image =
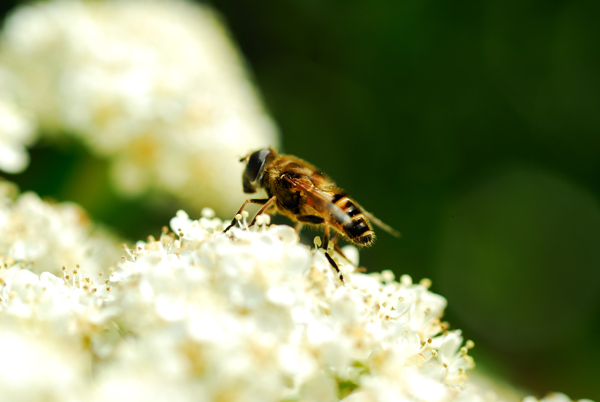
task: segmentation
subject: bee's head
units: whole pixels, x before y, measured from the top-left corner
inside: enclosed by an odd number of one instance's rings
[[[246,193],[255,193],[260,186],[260,182],[264,174],[264,168],[276,157],[276,153],[273,149],[267,148],[256,151],[241,159],[240,161],[247,163],[243,175],[243,191]]]

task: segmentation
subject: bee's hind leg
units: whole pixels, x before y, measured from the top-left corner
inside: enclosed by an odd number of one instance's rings
[[[336,234],[331,240],[333,244],[333,249],[343,258],[351,265],[355,265],[355,263],[348,258],[337,244],[339,238]],[[356,266],[357,270],[360,272],[366,272],[366,269],[362,267]]]
[[[323,244],[323,248],[325,251],[325,255],[330,264],[336,271],[339,275],[340,280],[344,283],[343,275],[342,274],[337,265],[333,259],[329,254],[328,252],[329,236],[329,226],[326,222],[325,225],[325,232]]]
[[[338,238],[336,235],[332,240],[331,240],[334,245],[334,250],[343,258],[350,264],[356,266],[357,271],[362,272],[366,272],[366,268],[355,265],[355,263],[348,258],[337,244]]]

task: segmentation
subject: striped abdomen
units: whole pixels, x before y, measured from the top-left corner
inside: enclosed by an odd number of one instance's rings
[[[336,224],[336,229],[345,234],[354,244],[365,246],[371,244],[374,240],[374,233],[369,222],[360,208],[349,198],[343,194],[336,194],[332,200],[333,204],[340,208],[351,220],[346,219],[344,220],[336,219],[334,215],[332,217]]]

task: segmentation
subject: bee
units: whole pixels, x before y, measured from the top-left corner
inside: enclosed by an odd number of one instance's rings
[[[268,198],[260,199],[247,199],[242,205],[236,215],[241,213],[248,203],[263,205],[249,225],[254,225],[257,216],[274,209],[297,223],[296,228],[298,232],[304,224],[323,226],[325,231],[323,247],[327,251],[330,233],[330,228],[357,246],[369,246],[374,242],[375,236],[371,221],[398,238],[399,233],[366,211],[340,188],[323,172],[304,160],[291,155],[280,155],[272,148],[264,148],[251,153],[239,161],[246,163],[242,178],[243,191],[248,194],[264,188]],[[339,269],[329,254],[325,254],[330,263],[339,274]],[[343,256],[337,244],[337,236],[333,241],[335,249]],[[235,217],[225,231],[229,230],[236,222]],[[344,280],[340,272],[340,280]]]

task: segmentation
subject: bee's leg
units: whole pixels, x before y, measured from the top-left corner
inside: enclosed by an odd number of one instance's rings
[[[345,256],[345,255],[341,249],[337,244],[338,243],[334,243],[334,250],[340,255],[347,261],[350,263],[352,262]]]
[[[270,206],[272,202],[276,200],[276,196],[275,195],[268,199],[264,202],[264,203],[263,207],[258,211],[251,222],[252,223],[248,226],[250,227],[254,225],[257,217],[262,214],[265,210],[266,209]]]
[[[330,255],[329,255],[326,251],[325,256],[330,264],[336,271],[339,275],[340,280],[343,282],[344,282],[344,278],[337,265]]]
[[[323,244],[323,248],[326,252],[327,255],[327,253],[329,241],[329,225],[326,223],[325,222],[325,227],[324,231],[325,231],[324,235]],[[339,271],[336,265],[335,269]]]
[[[299,222],[313,224],[321,224],[325,222],[324,218],[314,215],[299,215],[295,217]]]
[[[337,244],[337,239],[338,241],[337,235],[332,241],[334,244],[334,250],[346,260],[349,264],[354,265],[354,263],[345,255],[341,249]],[[366,272],[366,268],[358,266],[356,266],[357,270],[360,272]]]
[[[223,232],[227,232],[231,227],[235,225],[236,221],[236,220],[235,216],[240,215],[243,210],[245,206],[249,203],[261,205],[265,204],[269,202],[269,199],[247,199],[242,205],[234,216],[230,224]]]
[[[329,254],[328,252],[329,234],[329,226],[326,222],[325,225],[325,232],[323,244],[323,248],[325,251],[325,255],[330,264],[336,271],[339,275],[340,281],[344,282],[343,276],[339,269],[339,268],[333,259]]]
[[[338,243],[339,238],[336,234],[331,240],[334,246],[334,250],[340,255],[348,262],[351,263],[350,261],[345,255],[337,243]]]
[[[315,224],[321,224],[324,222],[324,218],[319,217],[314,215],[299,215],[295,217],[298,221],[295,228],[297,234],[299,235],[299,233],[304,223]]]
[[[334,246],[334,249],[338,248],[337,247],[337,243],[339,239],[338,235],[337,234],[332,237],[331,242]],[[343,254],[342,255],[343,257]]]

